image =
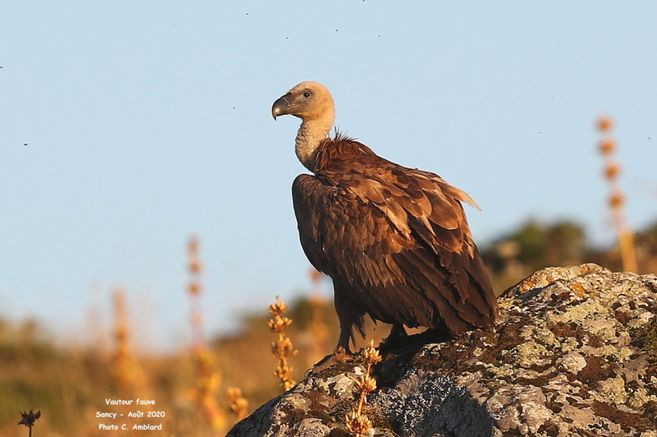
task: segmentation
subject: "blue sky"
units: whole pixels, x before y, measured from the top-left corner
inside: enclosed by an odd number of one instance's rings
[[[323,82],[332,90],[337,107],[337,125],[385,157],[402,164],[434,171],[470,193],[484,211],[468,211],[475,238],[483,243],[532,216],[546,221],[565,216],[582,221],[593,239],[608,244],[614,234],[608,224],[593,119],[602,112],[615,117],[623,187],[629,194],[627,213],[631,226],[641,227],[657,217],[657,88],[656,3],[647,1],[622,4],[610,1],[498,2],[448,2],[336,1],[310,7],[308,2],[92,2],[4,1],[0,6],[0,315],[17,319],[33,315],[66,338],[85,339],[95,323],[105,328],[109,322],[109,290],[119,285],[129,292],[131,315],[139,327],[137,342],[167,347],[183,344],[188,336],[184,242],[190,233],[198,233],[205,267],[204,315],[209,332],[229,328],[243,311],[263,310],[277,293],[286,298],[308,287],[306,260],[299,245],[290,197],[290,182],[303,170],[292,150],[298,121],[289,117],[271,120],[270,104],[295,83],[309,79]]]

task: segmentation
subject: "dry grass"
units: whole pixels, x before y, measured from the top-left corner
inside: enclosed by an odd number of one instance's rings
[[[62,343],[51,337],[37,324],[26,322],[19,325],[4,321],[0,319],[0,436],[16,436],[18,429],[19,411],[41,410],[42,414],[34,429],[36,436],[77,436],[98,435],[96,411],[108,411],[103,398],[121,398],[112,374],[114,366],[114,346],[103,349],[111,344],[99,342],[82,347]],[[272,335],[267,324],[268,317],[261,310],[244,316],[237,331],[206,341],[206,348],[212,355],[211,369],[221,376],[214,395],[217,405],[224,413],[227,427],[238,418],[231,409],[226,387],[240,387],[243,400],[249,400],[246,413],[280,393],[279,381],[271,377],[272,361],[263,358],[263,352],[271,347]],[[143,352],[135,347],[129,347],[130,353],[148,379],[147,388],[149,395],[168,416],[163,422],[167,435],[177,435],[189,437],[204,437],[216,434],[197,401],[198,360],[189,357],[195,352],[188,347],[167,353]],[[311,320],[311,306],[306,298],[289,303],[286,315],[295,321],[285,331],[293,339],[309,333]],[[327,301],[319,310],[330,328],[328,343],[333,344],[337,341],[337,320],[331,302]],[[310,349],[300,349],[298,354],[288,357],[289,366],[294,368],[293,378],[299,378],[306,368]],[[143,319],[131,318],[128,333],[134,333],[147,328],[140,325]],[[113,328],[104,330],[105,338],[114,338]],[[126,306],[129,311],[132,307],[130,296],[126,295]],[[127,435],[119,433],[103,432],[108,437]],[[201,378],[210,387],[218,381]],[[129,341],[135,334],[126,336]]]
[[[365,362],[366,366],[365,372],[355,380],[355,385],[358,390],[358,400],[356,405],[353,410],[348,413],[345,418],[347,430],[356,437],[362,437],[368,434],[372,427],[371,420],[362,412],[367,399],[367,395],[375,390],[377,385],[375,380],[371,375],[372,366],[380,362],[382,359],[374,345],[373,339],[369,345],[361,350],[361,355]]]

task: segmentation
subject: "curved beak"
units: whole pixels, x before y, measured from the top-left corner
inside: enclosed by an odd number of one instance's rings
[[[278,116],[290,114],[288,112],[291,95],[292,94],[288,93],[283,96],[279,98],[273,103],[272,108],[272,115],[274,119]]]

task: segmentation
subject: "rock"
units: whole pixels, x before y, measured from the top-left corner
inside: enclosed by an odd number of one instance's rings
[[[657,276],[610,272],[592,263],[581,266],[540,270],[499,297],[500,316],[494,327],[473,331],[444,343],[424,344],[415,336],[403,350],[388,351],[374,372],[379,388],[369,396],[364,412],[373,421],[375,436],[501,436],[514,435],[537,436],[607,436],[616,435],[657,436]],[[354,377],[363,371],[363,364],[356,358],[350,363],[336,363],[320,371],[312,372],[291,390],[268,402],[233,427],[228,436],[347,436],[344,417],[356,404]]]

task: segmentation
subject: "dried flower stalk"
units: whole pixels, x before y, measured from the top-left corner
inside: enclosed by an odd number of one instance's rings
[[[23,425],[29,428],[29,437],[32,437],[32,428],[35,424],[36,420],[40,419],[41,413],[38,409],[35,413],[33,410],[29,410],[29,412],[24,411],[20,412],[21,416],[21,420],[18,423],[18,425]]]
[[[188,259],[187,266],[189,274],[189,279],[186,289],[190,302],[190,322],[192,329],[193,340],[192,355],[196,384],[194,395],[195,401],[200,408],[206,420],[217,434],[224,429],[226,421],[224,412],[217,403],[217,391],[221,382],[221,376],[214,363],[214,357],[211,351],[206,346],[203,333],[203,322],[200,301],[200,297],[202,289],[201,278],[203,267],[199,257],[199,240],[193,235],[188,241],[187,245]]]
[[[359,392],[359,398],[355,409],[348,413],[345,418],[347,430],[356,437],[362,437],[368,434],[372,427],[371,421],[363,412],[363,407],[367,400],[366,398],[368,394],[373,392],[376,388],[376,381],[371,375],[372,366],[380,362],[382,359],[378,351],[374,346],[372,339],[369,346],[361,350],[361,355],[367,365],[366,370],[361,377],[355,379],[355,385]]]
[[[113,332],[115,348],[112,358],[112,375],[118,392],[124,395],[128,395],[138,391],[143,380],[143,374],[140,367],[131,353],[129,345],[129,338],[130,334],[126,306],[125,292],[121,289],[117,289],[112,293],[113,309]]]
[[[612,214],[612,218],[617,231],[620,251],[623,265],[623,270],[627,271],[638,272],[632,232],[628,229],[624,214],[623,207],[625,200],[618,183],[618,179],[620,172],[620,166],[613,158],[614,151],[616,150],[616,142],[609,136],[613,126],[613,121],[610,117],[602,116],[598,118],[596,125],[599,131],[603,136],[599,144],[599,150],[605,160],[604,177],[609,184],[610,192],[608,200],[608,204]]]
[[[285,304],[277,295],[275,303],[269,305],[268,309],[272,318],[268,320],[268,324],[271,331],[277,335],[277,339],[271,345],[272,352],[278,359],[277,365],[274,374],[281,384],[282,388],[286,391],[290,389],[296,383],[291,376],[293,368],[288,364],[288,358],[297,351],[294,349],[291,341],[284,331],[292,322],[293,320],[283,315],[288,310]]]

